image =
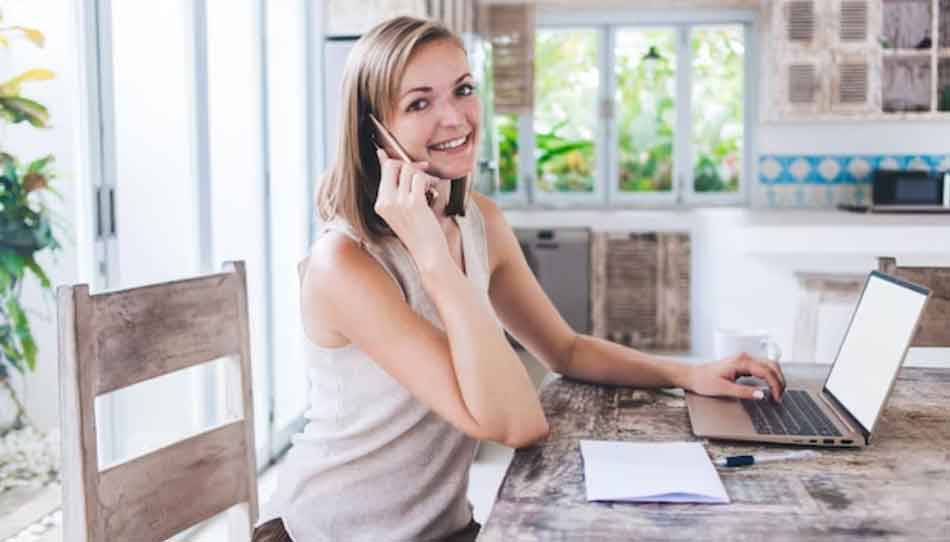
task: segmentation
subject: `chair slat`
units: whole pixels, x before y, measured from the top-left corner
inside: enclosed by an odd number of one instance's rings
[[[950,347],[950,267],[908,267],[898,266],[895,258],[879,258],[879,270],[894,275],[903,279],[926,287],[931,290],[931,297],[920,321],[918,331],[912,342],[911,347]]]
[[[224,511],[236,504],[248,501],[248,487],[245,430],[245,420],[224,425],[106,470],[100,473],[99,494],[106,540],[162,541],[189,527]]]
[[[97,395],[106,393],[201,363],[240,353],[239,301],[235,294],[237,277],[233,274],[216,274],[179,282],[110,293],[95,296],[96,337],[98,365]]]
[[[938,297],[934,294],[930,300],[924,314],[917,334],[913,342],[914,347],[950,347],[950,299]]]

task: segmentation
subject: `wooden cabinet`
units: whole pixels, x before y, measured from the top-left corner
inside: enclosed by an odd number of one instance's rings
[[[769,0],[766,5],[765,30],[765,73],[768,83],[765,98],[768,119],[776,120],[804,120],[854,118],[894,119],[923,118],[950,119],[950,0]]]

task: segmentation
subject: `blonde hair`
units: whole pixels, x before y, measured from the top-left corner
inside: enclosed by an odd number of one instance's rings
[[[382,22],[357,41],[349,56],[344,70],[339,117],[340,134],[333,163],[323,176],[316,203],[319,214],[324,221],[339,217],[346,220],[364,240],[393,234],[386,223],[374,210],[380,179],[380,170],[374,140],[374,128],[368,116],[372,113],[384,123],[390,117],[407,63],[415,50],[425,44],[440,40],[449,40],[465,50],[462,40],[444,26],[434,21],[403,16]],[[451,180],[451,192],[445,215],[464,215],[467,197],[471,184],[467,178]]]

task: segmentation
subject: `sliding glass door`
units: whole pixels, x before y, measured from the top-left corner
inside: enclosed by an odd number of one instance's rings
[[[105,258],[100,265],[106,289],[119,289],[194,275],[201,271],[198,229],[199,224],[195,164],[193,69],[194,63],[190,26],[191,14],[190,0],[178,0],[156,3],[143,0],[123,0],[99,4],[101,72],[103,79],[100,83],[105,175],[99,205],[100,239],[105,245]],[[107,464],[146,452],[198,430],[204,422],[204,401],[200,371],[188,370],[101,397],[97,405],[101,463]]]
[[[311,98],[312,32],[319,36],[320,3],[302,0],[274,3],[257,0],[172,0],[157,3],[140,0],[86,0],[83,14],[96,32],[96,48],[86,53],[87,72],[98,90],[98,126],[92,148],[100,148],[101,178],[95,221],[100,224],[96,250],[99,274],[94,290],[126,288],[218,271],[225,260],[242,260],[246,263],[253,371],[255,426],[259,463],[264,465],[289,443],[289,434],[300,428],[307,393],[306,344],[300,325],[296,264],[308,251],[313,169],[315,99]],[[97,406],[102,464],[107,464],[141,454],[220,422],[220,381],[211,365],[178,373],[100,398]]]

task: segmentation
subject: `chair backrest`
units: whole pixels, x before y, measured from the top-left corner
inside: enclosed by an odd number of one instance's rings
[[[64,530],[70,541],[89,542],[124,541],[161,541],[237,505],[246,509],[246,536],[249,540],[258,509],[247,299],[244,262],[226,262],[222,273],[89,296],[88,284],[58,287],[59,355],[63,454]],[[220,358],[227,358],[226,410],[228,422],[125,463],[99,470],[95,413],[95,397],[141,382]]]
[[[877,260],[880,271],[929,288],[932,293],[930,301],[921,318],[918,331],[910,345],[914,347],[950,347],[950,267],[908,267],[898,266],[895,257],[882,257]]]
[[[820,313],[823,306],[833,305],[848,308],[848,315],[860,297],[866,274],[852,273],[821,273],[800,271],[795,273],[799,286],[798,312],[794,329],[791,361],[800,362],[819,362],[830,363],[834,361],[834,351],[828,357],[825,352],[819,352],[819,343],[829,344],[825,341],[819,341],[820,333],[824,338],[829,329],[820,322]],[[843,337],[847,327],[840,328],[841,334],[831,342],[838,344]]]

